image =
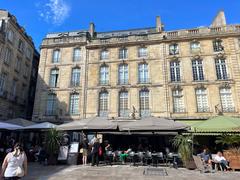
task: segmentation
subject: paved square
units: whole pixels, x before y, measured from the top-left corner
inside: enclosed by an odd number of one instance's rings
[[[29,173],[25,180],[157,180],[161,179],[172,180],[186,180],[190,179],[195,180],[239,180],[240,172],[227,172],[205,173],[201,173],[196,170],[189,170],[182,168],[176,169],[170,168],[166,168],[167,176],[148,175],[143,175],[143,170],[148,167],[134,167],[127,165],[102,166],[96,167],[78,165],[70,166],[65,165],[55,166],[42,166],[34,163],[29,165]],[[160,168],[165,168],[163,167],[157,167]]]

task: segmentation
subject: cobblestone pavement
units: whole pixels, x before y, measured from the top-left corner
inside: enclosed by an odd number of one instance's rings
[[[97,167],[85,166],[80,165],[74,166],[61,165],[55,166],[43,166],[36,164],[29,164],[29,173],[27,177],[23,178],[25,180],[162,180],[160,179],[169,180],[228,180],[240,180],[240,172],[225,172],[205,173],[201,173],[196,170],[189,170],[182,168],[177,169],[161,167],[158,167],[158,169],[165,169],[168,175],[167,176],[151,175],[144,175],[143,172],[146,167],[134,167],[127,165],[102,166]]]

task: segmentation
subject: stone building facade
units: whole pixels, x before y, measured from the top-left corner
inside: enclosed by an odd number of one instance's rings
[[[1,31],[0,36],[0,78],[0,120],[4,120],[14,118],[26,118],[28,103],[28,97],[33,56],[35,49],[33,42],[31,37],[27,35],[23,27],[18,24],[17,19],[6,10],[0,10],[0,27]]]
[[[210,27],[203,27],[171,31],[165,31],[159,16],[156,20],[156,27],[148,28],[107,32],[96,32],[92,22],[88,31],[82,31],[48,34],[43,41],[41,48],[39,75],[33,117],[34,121],[46,121],[61,122],[95,116],[103,116],[113,119],[127,119],[151,116],[193,120],[202,119],[221,114],[233,116],[239,116],[240,80],[240,54],[240,25],[226,25],[225,14],[221,10],[216,17]],[[79,56],[79,60],[73,60]]]

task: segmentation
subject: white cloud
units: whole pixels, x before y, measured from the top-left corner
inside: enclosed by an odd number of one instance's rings
[[[36,6],[39,10],[38,11],[40,18],[41,18],[45,21],[49,23],[51,23],[55,25],[61,25],[66,19],[69,15],[71,7],[70,6],[65,0],[48,0],[44,2],[46,3],[37,3]]]

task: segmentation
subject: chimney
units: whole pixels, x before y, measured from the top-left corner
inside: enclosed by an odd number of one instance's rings
[[[95,27],[94,23],[91,22],[90,25],[89,30],[89,34],[90,32],[91,37],[94,37],[95,31]]]
[[[162,32],[163,30],[163,24],[162,24],[160,16],[157,16],[156,19],[156,32]]]

